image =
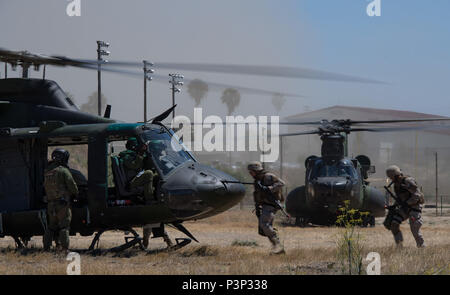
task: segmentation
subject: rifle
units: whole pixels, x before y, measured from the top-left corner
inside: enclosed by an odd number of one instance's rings
[[[286,217],[290,217],[288,213],[286,212],[282,206],[280,201],[274,196],[271,190],[264,186],[262,184],[260,181],[257,181],[257,187],[258,187],[271,197],[272,200],[271,200],[277,209],[281,210],[281,211]]]
[[[410,209],[411,209],[409,205],[406,202],[402,201],[393,194],[389,189],[389,188],[392,184],[392,183],[388,186],[384,186],[385,189],[388,193],[397,203],[398,204],[402,207],[404,207]]]
[[[283,214],[287,217],[290,217],[288,213],[286,212],[282,206],[280,201],[275,197],[274,197],[272,192],[268,189],[264,189],[264,187],[259,180],[257,183],[256,183],[259,188],[272,197],[272,201],[277,209],[281,210]],[[222,180],[222,183],[238,183],[248,185],[254,185],[254,183],[237,181],[232,181]]]

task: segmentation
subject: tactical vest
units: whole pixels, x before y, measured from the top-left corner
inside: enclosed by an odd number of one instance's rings
[[[70,197],[70,193],[66,186],[64,173],[70,173],[68,169],[63,166],[58,166],[45,172],[44,178],[44,185],[48,202],[60,200],[64,200],[69,201]]]
[[[405,202],[411,198],[412,197],[412,193],[407,189],[403,187],[402,186],[402,185],[406,185],[406,179],[411,177],[403,177],[400,184],[395,183],[394,186],[394,190],[396,194],[396,195],[401,201]],[[417,184],[413,178],[414,183],[417,187],[417,193],[420,197],[419,198],[419,204],[424,204],[424,196],[417,185]]]
[[[273,202],[274,198],[279,201],[282,202],[284,201],[284,197],[281,189],[277,192],[270,194],[258,188],[257,183],[256,179],[254,185],[255,189],[254,194],[254,200],[256,204],[266,204],[273,205]],[[275,183],[279,181],[280,181],[278,177],[271,173],[263,171],[263,176],[261,181],[261,184],[265,186],[271,186]]]

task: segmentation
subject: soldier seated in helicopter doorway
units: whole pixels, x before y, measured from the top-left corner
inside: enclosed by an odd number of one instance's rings
[[[145,170],[144,165],[146,161],[147,155],[146,153],[147,149],[147,144],[139,144],[135,137],[130,137],[126,143],[126,150],[120,153],[119,156],[123,165],[130,190],[131,189],[139,187],[143,187],[144,201],[147,205],[151,202],[153,197],[153,183],[154,173],[149,169]]]
[[[162,223],[159,227],[152,227],[151,225],[147,225],[143,226],[143,245],[146,249],[149,244],[149,240],[152,233],[154,238],[157,237],[162,237],[168,248],[172,247],[173,243],[163,225]],[[152,140],[148,142],[148,148],[152,155],[155,161],[157,161],[164,173],[166,169],[170,163],[166,163],[164,159],[166,155],[164,151],[165,147],[164,143],[160,140]],[[156,169],[152,161],[147,156],[147,161],[145,161],[145,169],[148,169],[154,172],[155,177],[157,174]]]
[[[402,247],[403,237],[402,233],[400,229],[400,225],[404,220],[409,219],[410,229],[416,242],[417,248],[425,247],[424,239],[420,231],[423,221],[421,214],[422,212],[422,206],[424,203],[424,196],[417,184],[414,178],[404,175],[403,174],[398,166],[392,165],[387,168],[386,173],[387,177],[392,181],[390,185],[394,184],[394,190],[398,201],[394,205],[394,207],[399,208],[392,213],[394,214],[389,214],[385,221],[385,226],[390,229],[394,237],[395,242],[398,247]]]
[[[284,201],[282,193],[282,187],[286,184],[282,180],[272,173],[264,170],[260,162],[251,162],[248,166],[248,170],[250,174],[254,179],[254,183],[255,190],[253,194],[255,203],[255,212],[258,219],[258,233],[263,236],[267,236],[273,247],[271,254],[280,254],[285,253],[284,248],[280,241],[277,231],[273,227],[274,216],[279,209],[277,202]]]
[[[78,196],[78,188],[68,168],[68,160],[70,156],[69,152],[63,149],[57,148],[52,153],[51,160],[45,171],[44,178],[44,185],[46,193],[47,205],[47,226],[43,238],[43,244],[45,252],[49,250],[54,239],[56,240],[57,250],[61,250],[68,252],[70,240],[69,239],[70,225],[72,216],[71,209],[71,198]]]

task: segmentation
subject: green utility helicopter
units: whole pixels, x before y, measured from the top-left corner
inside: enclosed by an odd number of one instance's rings
[[[292,136],[314,134],[318,134],[322,140],[321,157],[313,156],[307,157],[305,161],[305,184],[292,190],[286,197],[286,210],[290,216],[296,218],[296,225],[304,226],[309,223],[321,225],[335,225],[337,218],[341,213],[340,208],[345,207],[345,201],[349,201],[349,209],[356,209],[370,214],[362,216],[362,226],[375,225],[375,217],[385,216],[386,198],[385,193],[370,185],[368,178],[370,173],[375,173],[375,166],[372,166],[369,157],[360,154],[354,158],[348,156],[347,135],[352,132],[387,132],[450,128],[450,126],[424,125],[405,127],[394,127],[374,128],[374,124],[427,122],[434,121],[449,121],[450,119],[443,118],[441,119],[392,120],[374,120],[368,121],[340,120],[308,122],[291,122],[290,125],[319,125],[316,130],[283,134],[280,136]],[[363,127],[353,127],[353,125],[363,125]]]
[[[244,185],[228,174],[198,162],[175,135],[173,130],[161,122],[174,111],[175,105],[149,122],[137,123],[125,123],[110,118],[111,106],[107,106],[104,117],[81,112],[55,81],[44,79],[30,79],[28,73],[29,68],[44,66],[69,66],[94,70],[101,64],[102,71],[142,77],[142,73],[127,71],[117,67],[142,66],[140,63],[77,60],[59,56],[48,56],[0,49],[0,60],[13,66],[22,66],[22,78],[7,78],[0,80],[0,237],[12,236],[19,248],[25,246],[32,236],[42,236],[47,226],[45,195],[43,181],[49,147],[88,145],[88,180],[79,172],[72,170],[81,192],[73,201],[70,234],[88,236],[96,233],[89,249],[94,248],[102,233],[108,230],[121,230],[132,233],[133,237],[117,249],[121,250],[140,243],[140,237],[132,228],[150,224],[160,229],[170,224],[197,242],[196,238],[182,225],[183,221],[202,219],[221,213],[239,203],[245,195]],[[155,161],[159,155],[146,151],[156,170],[154,199],[151,204],[140,203],[138,197],[142,192],[128,190],[122,167],[117,156],[108,154],[110,144],[130,138],[135,136],[141,145],[156,139],[164,144],[165,162]],[[159,67],[163,69],[177,68],[192,71],[209,71],[213,72],[279,76],[285,77],[372,83],[376,81],[325,72],[294,68],[160,63]],[[239,90],[259,94],[275,94],[269,91],[240,87],[232,87]],[[108,186],[109,164],[113,175],[113,184]],[[167,77],[153,75],[153,79],[167,81]],[[225,88],[233,86],[211,83],[209,85]],[[187,238],[179,243],[186,243]]]

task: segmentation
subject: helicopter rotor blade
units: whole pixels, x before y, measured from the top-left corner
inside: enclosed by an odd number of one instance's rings
[[[294,136],[301,135],[318,134],[320,134],[320,131],[316,130],[315,131],[311,131],[299,132],[289,133],[279,134],[280,137]]]
[[[386,82],[353,76],[312,69],[281,66],[260,66],[256,65],[216,64],[186,63],[155,62],[154,68],[157,68],[171,70],[179,70],[201,72],[210,72],[230,74],[240,74],[247,75],[266,76],[288,78],[297,78],[315,80],[323,80],[345,82],[370,83],[373,84],[386,84]],[[131,62],[120,61],[116,62],[110,62],[110,66],[119,66],[130,67],[141,66],[141,63]],[[80,62],[91,63],[96,63],[99,61],[91,60],[79,60]]]
[[[266,76],[288,78],[296,78],[316,80],[323,80],[345,82],[351,82],[377,84],[387,84],[386,82],[364,78],[343,74],[305,68],[280,66],[269,66],[225,64],[212,64],[190,63],[179,63],[155,62],[153,67],[155,68],[171,70],[179,70],[201,72],[211,72],[229,74],[240,74],[247,75]],[[60,59],[72,64],[76,63],[81,64],[85,64],[98,65],[102,61],[85,59],[72,59],[62,56],[51,56],[54,58]],[[139,62],[118,61],[110,61],[107,66],[130,67],[139,67],[143,64]]]
[[[405,131],[426,130],[437,130],[435,131],[444,130],[450,130],[450,126],[429,125],[427,126],[421,126],[401,127],[396,127],[376,128],[352,128],[348,131],[353,132],[365,131],[370,132],[388,132]]]
[[[232,88],[244,93],[255,95],[280,95],[290,97],[305,98],[305,96],[296,94],[288,93],[282,93],[273,91],[251,88],[233,85],[230,85],[205,81],[204,81],[208,86],[211,90],[222,91],[223,89]],[[127,75],[133,77],[139,78],[143,79],[143,73],[139,72],[107,67],[102,67],[101,71],[107,72]],[[151,76],[154,81],[159,82],[167,83],[169,78],[165,76],[152,74]],[[94,70],[98,70],[97,66],[88,65],[84,64],[73,64],[72,66],[85,69]],[[188,83],[195,79],[193,79],[183,78],[183,81]],[[109,63],[104,63],[105,66]]]
[[[349,123],[353,125],[354,124],[378,124],[395,123],[399,123],[418,122],[422,122],[441,121],[450,121],[450,118],[425,118],[421,119],[415,119],[395,120],[380,120],[362,121],[358,121],[348,120]]]

